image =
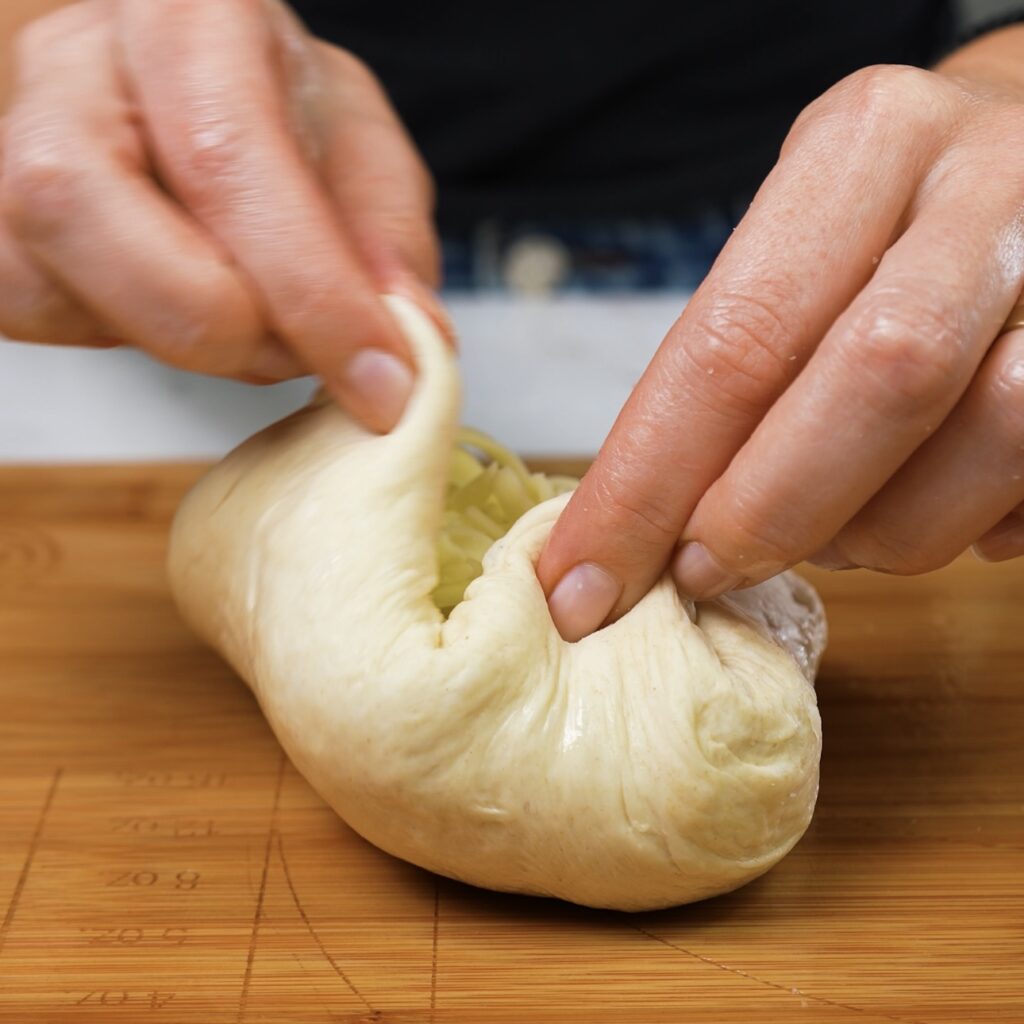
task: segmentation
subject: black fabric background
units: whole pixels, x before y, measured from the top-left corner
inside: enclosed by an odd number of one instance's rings
[[[721,0],[705,3],[622,0],[618,3],[527,0],[505,3],[462,0],[297,0],[293,6],[313,32],[363,57],[383,81],[439,182],[441,226],[457,227],[484,218],[684,218],[702,206],[733,201],[751,194],[773,163],[788,126],[806,103],[851,71],[876,62],[927,65],[949,44],[953,30],[949,0]]]

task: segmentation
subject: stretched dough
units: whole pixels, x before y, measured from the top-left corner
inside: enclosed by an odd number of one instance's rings
[[[567,495],[527,511],[485,557],[484,570],[446,621],[430,599],[438,576],[435,544],[459,405],[456,364],[431,323],[406,300],[388,299],[421,367],[417,389],[401,424],[387,437],[367,434],[334,405],[321,400],[248,440],[205,476],[185,500],[173,526],[169,571],[175,596],[185,617],[247,680],[293,763],[348,824],[376,846],[428,869],[481,887],[558,897],[592,906],[639,910],[684,903],[735,888],[770,868],[795,844],[810,821],[817,790],[821,730],[811,681],[826,637],[822,608],[812,588],[792,574],[718,602],[687,606],[665,578],[623,619],[574,645],[563,642],[552,625],[533,566]]]

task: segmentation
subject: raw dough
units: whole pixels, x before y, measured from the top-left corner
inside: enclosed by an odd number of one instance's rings
[[[639,910],[684,903],[735,888],[770,868],[796,843],[810,821],[817,790],[821,730],[811,681],[826,637],[822,608],[812,588],[792,573],[720,602],[686,606],[665,578],[623,619],[576,644],[563,643],[552,624],[533,570],[539,551],[567,496],[552,499],[528,511],[487,554],[483,573],[446,621],[430,599],[437,575],[435,540],[459,407],[457,366],[431,323],[406,300],[388,299],[420,364],[419,385],[401,424],[388,437],[368,435],[333,404],[321,400],[247,441],[204,477],[182,504],[174,527],[169,569],[176,598],[187,619],[248,681],[293,763],[353,829],[384,850],[443,875],[490,888],[553,896],[592,906]]]

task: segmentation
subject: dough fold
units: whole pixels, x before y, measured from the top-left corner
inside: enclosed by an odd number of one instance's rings
[[[417,389],[400,425],[387,437],[367,434],[332,403],[320,400],[245,442],[205,476],[185,499],[174,522],[169,564],[173,593],[185,618],[248,682],[293,763],[348,824],[376,846],[430,870],[487,888],[551,896],[597,907],[643,910],[684,903],[733,889],[769,869],[795,844],[810,822],[817,790],[821,736],[812,680],[825,640],[824,615],[813,588],[791,573],[728,599],[687,607],[666,577],[623,619],[574,645],[563,642],[552,625],[533,566],[567,495],[530,509],[486,554],[484,570],[446,621],[430,599],[437,580],[437,544],[448,464],[460,411],[456,364],[431,323],[411,303],[388,299],[420,365]]]

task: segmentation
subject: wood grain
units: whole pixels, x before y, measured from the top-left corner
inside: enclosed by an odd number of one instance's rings
[[[538,1021],[869,1024],[965,1024],[1024,1021],[1024,565],[985,566],[970,559],[919,580],[809,571],[827,601],[834,636],[818,686],[826,736],[819,809],[810,831],[791,856],[764,878],[729,896],[667,912],[628,916],[482,892],[428,875],[370,848],[337,820],[286,762],[245,687],[183,628],[170,603],[163,571],[168,516],[198,467],[0,470],[0,1020],[14,1022],[418,1022]]]

